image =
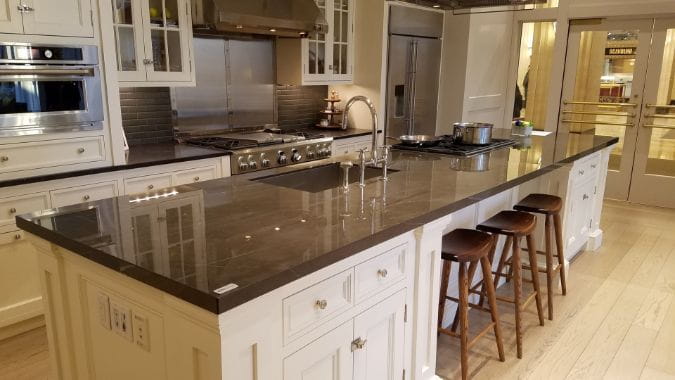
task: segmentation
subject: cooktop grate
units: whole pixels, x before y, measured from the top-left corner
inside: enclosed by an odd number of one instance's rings
[[[451,141],[451,136],[443,136],[443,138],[437,145],[430,147],[422,147],[399,144],[393,145],[392,148],[394,149],[432,153],[451,155],[467,157],[491,151],[504,147],[510,146],[515,144],[515,140],[503,139],[493,139],[492,143],[485,145],[477,145],[457,144]]]

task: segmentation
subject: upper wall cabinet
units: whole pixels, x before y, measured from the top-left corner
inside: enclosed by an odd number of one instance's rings
[[[93,22],[90,0],[0,0],[0,33],[7,33],[83,37],[93,37]]]
[[[326,16],[328,24],[328,33],[312,33],[309,37],[302,40],[282,38],[277,41],[277,75],[279,84],[310,85],[351,83],[353,80],[354,0],[315,0],[322,13]]]
[[[192,41],[192,28],[189,0],[111,0],[113,23],[117,53],[117,63],[120,85],[136,86],[143,85],[156,85],[189,86],[194,85]]]

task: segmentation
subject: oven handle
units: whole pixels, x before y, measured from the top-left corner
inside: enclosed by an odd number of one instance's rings
[[[95,76],[95,72],[94,68],[69,68],[65,69],[47,68],[0,68],[0,76],[34,76],[38,75],[45,76]]]

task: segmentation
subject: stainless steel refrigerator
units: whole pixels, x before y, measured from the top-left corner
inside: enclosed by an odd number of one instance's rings
[[[385,127],[386,136],[395,138],[402,135],[417,134],[435,135],[442,42],[443,24],[443,13],[401,6],[391,5],[390,10],[387,97],[387,123]]]

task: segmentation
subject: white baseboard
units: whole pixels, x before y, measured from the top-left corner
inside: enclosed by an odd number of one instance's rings
[[[602,246],[603,236],[603,232],[602,230],[598,228],[598,229],[590,233],[586,247],[586,249],[590,251],[597,252],[600,248]]]

